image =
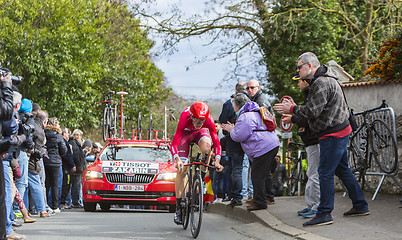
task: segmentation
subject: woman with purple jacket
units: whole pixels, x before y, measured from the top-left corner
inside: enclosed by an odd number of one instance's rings
[[[271,172],[275,165],[275,157],[279,148],[279,140],[274,131],[268,131],[266,126],[262,122],[259,112],[259,107],[257,103],[250,101],[248,97],[241,93],[235,95],[232,99],[232,104],[237,116],[236,124],[234,125],[230,123],[226,124],[222,124],[222,128],[229,132],[232,139],[240,143],[244,151],[252,162],[251,173],[251,177],[254,190],[253,197],[254,201],[252,205],[247,207],[247,210],[252,211],[267,208],[266,187],[266,179],[267,173]]]

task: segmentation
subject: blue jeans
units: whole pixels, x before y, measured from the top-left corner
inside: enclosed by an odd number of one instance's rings
[[[5,182],[5,197],[6,217],[6,235],[8,235],[12,233],[13,232],[12,225],[11,215],[12,205],[12,192],[10,175],[9,171],[10,163],[9,161],[3,161],[3,166]]]
[[[231,153],[230,156],[230,160],[232,173],[231,178],[231,191],[230,196],[234,199],[238,201],[241,201],[243,197],[241,194],[242,188],[242,174],[243,162],[244,154],[235,153]]]
[[[19,192],[23,200],[25,205],[28,205],[27,201],[27,197],[25,194],[26,190],[28,187],[28,163],[29,159],[26,152],[22,151],[20,151],[20,155],[18,156],[18,160],[21,173],[21,177],[15,181],[15,185]],[[18,205],[15,203],[13,206],[14,211],[18,212],[20,211]]]
[[[251,174],[249,174],[250,164],[248,157],[245,153],[244,155],[242,171],[242,191],[241,193],[244,199],[245,198],[252,197],[253,193],[253,187],[251,178]]]
[[[320,161],[318,169],[320,186],[320,204],[318,207],[318,214],[331,213],[334,208],[334,175],[338,176],[347,189],[349,197],[352,201],[353,207],[358,210],[367,209],[368,205],[366,201],[362,190],[351,170],[348,165],[347,148],[349,137],[349,135],[342,138],[335,138],[331,137],[319,140],[320,148]]]
[[[42,212],[45,211],[45,207],[46,207],[43,195],[43,189],[41,184],[39,175],[38,174],[34,174],[28,173],[28,181],[29,189],[32,199],[33,204],[34,204],[36,209],[38,212]]]
[[[72,204],[77,205],[75,204],[80,204],[81,200],[80,202],[81,195],[80,193],[81,189],[81,185],[82,179],[81,180],[82,175],[80,174],[72,174],[70,175],[71,179],[71,190]]]

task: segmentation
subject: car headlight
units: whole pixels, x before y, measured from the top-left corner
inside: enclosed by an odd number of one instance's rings
[[[169,172],[167,173],[162,173],[157,176],[156,180],[174,181],[175,181],[175,180],[177,173],[175,172]]]
[[[95,179],[102,179],[104,178],[103,173],[97,171],[93,171],[89,170],[87,171],[85,176],[86,180]]]

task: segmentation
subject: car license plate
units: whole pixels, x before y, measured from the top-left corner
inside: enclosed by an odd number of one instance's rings
[[[115,185],[115,191],[144,191],[144,185]]]

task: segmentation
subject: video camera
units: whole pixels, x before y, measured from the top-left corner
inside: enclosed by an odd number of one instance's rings
[[[11,75],[11,78],[13,85],[17,85],[21,83],[22,79],[22,77],[20,76],[15,76]],[[0,73],[2,77],[4,77],[9,73],[7,72],[12,72],[8,69],[6,68],[2,68],[0,65]]]

